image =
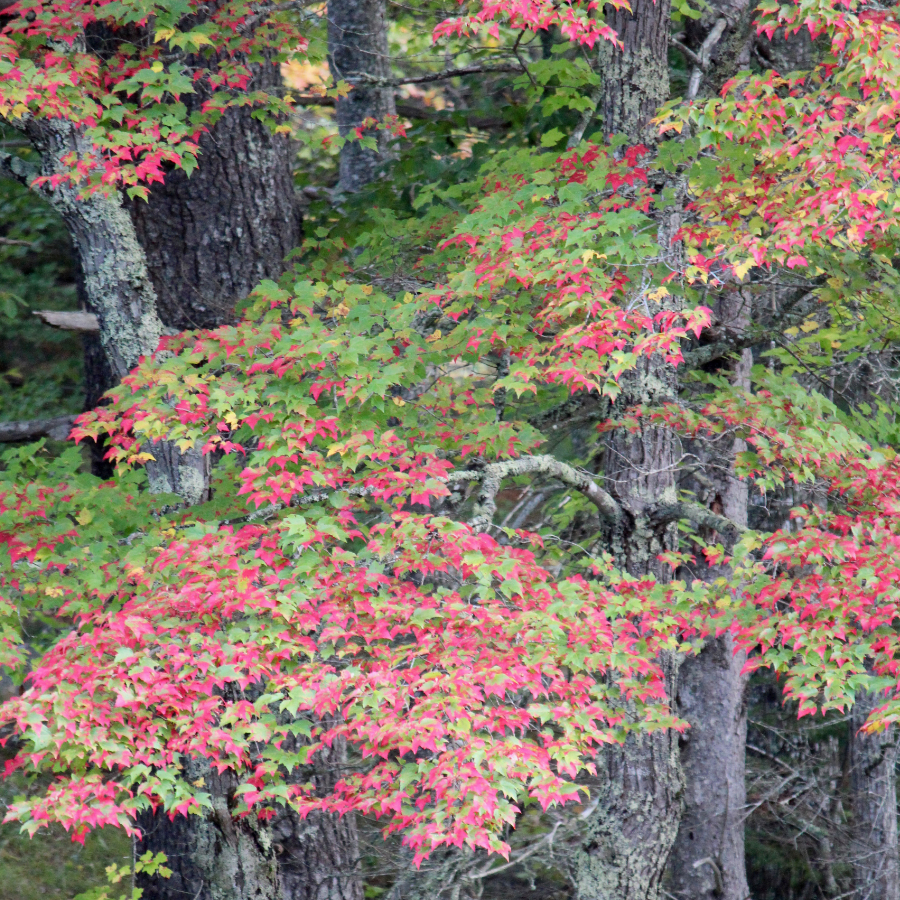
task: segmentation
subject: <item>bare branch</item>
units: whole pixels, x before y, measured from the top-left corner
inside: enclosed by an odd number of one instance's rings
[[[703,68],[703,64],[699,56],[693,51],[679,40],[673,37],[669,37],[669,45],[677,48],[680,52],[684,54],[687,59],[696,66]]]
[[[6,422],[0,422],[0,442],[32,441],[45,437],[55,440],[66,440],[73,426],[76,416],[70,415],[46,419]]]
[[[89,333],[95,333],[100,331],[99,320],[94,313],[83,311],[64,311],[42,310],[32,312],[46,324],[59,329]]]
[[[719,18],[702,44],[698,55],[699,59],[692,72],[687,92],[686,98],[689,102],[695,99],[699,91],[702,75],[708,68],[712,52],[714,48],[721,38],[728,24],[726,18]]]
[[[397,78],[386,78],[374,77],[363,74],[349,76],[345,79],[351,84],[355,84],[388,87],[397,87],[410,84],[421,84],[469,75],[477,75],[499,73],[517,73],[522,74],[527,71],[522,65],[514,64],[503,64],[487,66],[471,66],[452,69],[422,75]]]

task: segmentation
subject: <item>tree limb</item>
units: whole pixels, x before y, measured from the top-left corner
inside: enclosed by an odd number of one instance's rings
[[[692,72],[690,79],[686,97],[688,101],[694,100],[698,94],[703,73],[707,70],[713,49],[721,38],[728,24],[726,18],[719,18],[702,44],[698,55],[699,59]]]
[[[40,174],[40,169],[18,156],[0,150],[0,175],[17,181],[26,187],[30,187],[34,181]]]
[[[702,68],[704,65],[698,55],[687,46],[679,40],[673,37],[668,38],[669,45],[677,49],[694,65]]]
[[[523,66],[516,64],[503,64],[487,66],[471,66],[452,69],[422,75],[397,78],[386,78],[369,76],[364,74],[349,76],[344,80],[351,84],[356,84],[387,87],[399,87],[404,85],[428,83],[462,76],[512,72],[522,74],[526,71]]]
[[[505,478],[526,474],[543,475],[554,477],[582,493],[595,505],[602,516],[613,523],[621,518],[621,509],[613,497],[599,486],[586,474],[548,455],[521,457],[517,459],[488,464],[482,468],[451,473],[446,480],[449,484],[458,481],[481,481],[481,487],[475,509],[475,514],[470,523],[476,530],[482,531],[490,527],[497,508],[496,499]]]
[[[49,326],[64,330],[89,333],[96,333],[100,331],[99,320],[95,314],[85,311],[67,311],[39,310],[32,313]]]
[[[0,422],[0,442],[33,441],[45,437],[55,440],[66,440],[74,424],[75,414],[47,419],[5,422]]]
[[[736,537],[747,531],[746,527],[738,524],[727,517],[716,513],[700,504],[688,501],[680,501],[670,504],[660,505],[653,510],[650,517],[653,522],[660,523],[670,522],[682,519],[687,519],[696,525],[707,527],[721,534]]]

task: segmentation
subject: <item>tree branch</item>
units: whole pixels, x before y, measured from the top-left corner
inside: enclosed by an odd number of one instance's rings
[[[679,50],[688,60],[696,66],[703,67],[702,60],[692,50],[679,40],[671,36],[668,41],[670,46],[672,46]]]
[[[651,513],[650,517],[653,522],[658,523],[672,522],[682,519],[687,519],[696,525],[707,527],[721,534],[730,536],[734,538],[747,531],[746,527],[738,524],[727,517],[716,513],[700,504],[688,501],[680,501],[675,503],[657,506]]]
[[[469,75],[476,75],[513,72],[522,74],[526,71],[523,66],[516,64],[503,64],[490,66],[471,66],[445,70],[441,72],[424,74],[425,75],[396,78],[373,77],[364,74],[349,76],[344,80],[351,84],[355,84],[388,87],[398,87],[410,84],[421,84]]]
[[[74,424],[75,415],[70,415],[46,419],[6,422],[0,422],[0,442],[32,441],[45,437],[55,440],[66,440]]]
[[[694,100],[699,91],[702,75],[708,68],[712,52],[714,48],[721,38],[728,24],[726,18],[719,18],[702,44],[698,55],[699,59],[692,72],[686,97],[688,101]]]
[[[621,518],[621,509],[615,500],[586,474],[548,455],[522,457],[512,460],[488,464],[480,469],[453,472],[446,480],[448,484],[458,481],[481,481],[481,487],[475,509],[475,514],[470,523],[476,530],[482,531],[490,527],[497,508],[496,499],[505,478],[527,474],[542,475],[554,477],[582,493],[595,505],[602,516],[613,523]]]
[[[41,174],[38,168],[16,155],[11,154],[0,150],[0,175],[17,181],[23,185],[30,188],[35,179]]]
[[[94,313],[83,311],[67,311],[39,310],[32,313],[48,325],[62,330],[66,330],[89,333],[96,333],[100,331],[99,320]]]

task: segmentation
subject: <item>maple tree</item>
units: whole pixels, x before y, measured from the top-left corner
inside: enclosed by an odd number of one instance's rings
[[[715,98],[666,106],[655,125],[667,138],[656,144],[578,139],[568,151],[554,149],[566,134],[496,152],[468,182],[419,189],[411,215],[376,207],[353,247],[324,231],[303,244],[284,278],[259,285],[234,325],[164,337],[74,429],[75,439],[106,437],[116,476],[104,482],[80,473],[77,450],[47,461],[34,446],[7,452],[2,477],[4,663],[28,676],[23,692],[2,707],[18,745],[8,769],[53,775],[50,786],[8,810],[31,831],[58,821],[79,837],[105,823],[133,831],[140,811],[199,816],[214,803],[209,783],[227,777],[232,817],[267,821],[288,806],[301,815],[371,813],[411,846],[416,864],[444,846],[510,852],[508,829],[528,810],[589,799],[601,749],[688,726],[673,703],[667,661],[726,634],[754,668],[774,667],[802,714],[849,707],[857,695],[887,690],[864,726],[875,732],[896,722],[898,486],[889,401],[854,406],[823,396],[821,375],[891,331],[896,224],[897,24],[893,11],[806,0],[761,8],[760,30],[803,28],[830,41],[832,54],[808,73],[737,76]],[[303,53],[292,4],[216,6],[20,5],[11,8],[0,51],[2,114],[30,128],[66,127],[80,142],[37,187],[142,196],[168,165],[192,169],[199,136],[230,104],[254,105],[280,129],[292,100],[251,90],[251,62]],[[789,522],[749,531],[692,483],[704,467],[676,462],[687,474],[635,511],[600,467],[604,447],[626,446],[630,435],[704,448],[706,466],[727,437],[729,473],[758,498],[790,486],[819,490],[819,504],[800,504]],[[675,375],[760,343],[751,321],[741,333],[717,334],[716,295],[748,291],[782,270],[807,277],[801,297],[767,328],[781,340],[748,387],[720,371]],[[590,3],[535,2],[487,3],[437,26],[435,40],[555,28],[576,46],[625,46]],[[149,493],[141,468],[163,446],[214,458],[211,498]],[[548,98],[535,82],[534,102],[592,114],[597,100]],[[337,746],[347,758],[327,792],[315,768]],[[106,56],[89,51],[92,29],[104,27],[122,38]],[[543,511],[539,529],[513,516],[530,491]],[[26,654],[18,621],[48,623]],[[633,385],[650,371],[666,387],[643,399]],[[190,116],[178,97],[195,89],[210,95]],[[396,289],[396,270],[412,272],[417,289]],[[661,552],[637,564],[638,539]],[[564,68],[547,63],[545,84]],[[569,447],[553,439],[562,424]],[[132,42],[133,27],[153,37]]]

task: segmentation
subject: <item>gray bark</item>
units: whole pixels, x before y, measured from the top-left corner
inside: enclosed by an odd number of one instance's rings
[[[852,710],[850,725],[850,777],[852,817],[849,824],[854,896],[857,900],[898,900],[900,896],[900,866],[898,859],[897,807],[896,788],[897,732],[893,726],[881,732],[868,734],[859,731],[868,716],[883,700],[869,693],[858,698]]]
[[[99,337],[109,374],[118,382],[142,359],[157,350],[163,327],[157,312],[156,297],[143,252],[130,217],[118,193],[96,193],[84,198],[76,186],[62,182],[58,187],[41,191],[60,214],[71,236],[77,259],[82,291],[90,312],[96,316],[99,326]],[[190,505],[208,498],[207,462],[197,448],[182,452],[174,446],[161,441],[148,449],[156,458],[146,464],[150,485],[154,492],[177,493]],[[79,130],[63,120],[32,120],[26,127],[29,138],[41,155],[43,176],[61,175],[67,170],[63,158],[72,153],[87,154],[92,150],[89,142]]]
[[[740,673],[747,656],[735,652],[730,638],[711,639],[697,656],[685,658],[680,670],[677,699],[679,715],[690,723],[690,731],[682,738],[681,761],[685,779],[684,810],[669,865],[669,892],[675,897],[690,900],[745,900],[749,895],[744,854],[745,752],[747,725],[745,699],[747,676]],[[746,527],[748,515],[748,486],[733,476],[733,458],[747,447],[742,439],[733,439],[723,454],[724,462],[707,468],[706,476],[711,485],[706,488],[706,501],[736,524]],[[741,334],[749,324],[750,302],[739,289],[726,290],[718,302],[717,326]],[[732,381],[739,387],[750,389],[751,351],[744,350],[732,368]],[[727,567],[711,567],[701,576],[709,580],[730,575]]]
[[[650,735],[630,736],[623,747],[605,750],[598,760],[599,782],[590,786],[599,803],[588,822],[586,840],[576,863],[575,879],[577,900],[655,900],[661,896],[665,867],[678,827],[683,786],[676,731],[662,731]],[[634,576],[651,575],[664,581],[669,575],[656,556],[676,545],[677,537],[672,522],[658,522],[652,513],[661,505],[677,504],[675,474],[680,452],[678,439],[670,430],[645,424],[635,434],[622,429],[613,432],[605,451],[605,484],[623,512],[610,538],[617,563]],[[675,398],[675,370],[658,356],[643,360],[621,380],[622,392],[613,409],[613,417],[638,404],[652,405]],[[675,698],[679,660],[667,653],[658,661],[666,674],[667,696]],[[678,216],[667,210],[660,231],[660,246],[670,247],[667,237],[675,232]]]
[[[212,808],[201,815],[177,816],[171,820],[164,814],[143,813],[138,820],[143,834],[137,852],[165,853],[172,876],[167,879],[138,876],[137,882],[143,891],[142,897],[157,900],[257,900],[278,900],[282,896],[278,879],[276,852],[269,827],[252,817],[233,819],[229,807],[229,797],[235,786],[227,774],[218,776],[205,760],[186,760],[185,776],[193,781],[203,777],[204,787],[212,796]]]
[[[84,199],[76,187],[64,182],[54,189],[44,188],[39,190],[61,216],[71,236],[80,267],[86,297],[99,322],[101,343],[115,378],[120,379],[136,365],[141,356],[155,352],[162,332],[162,325],[156,309],[156,298],[145,260],[129,217],[117,192],[107,196],[98,192]],[[87,154],[92,150],[90,144],[81,132],[63,120],[33,120],[26,125],[27,135],[42,157],[41,175],[50,176],[62,174],[66,168],[62,158],[71,153]]]
[[[390,78],[385,0],[332,0],[328,7],[328,59],[330,71],[335,84],[342,80],[354,86],[350,94],[337,100],[334,108],[340,136],[346,136],[368,118],[379,120],[396,112],[393,89],[386,85],[366,84],[366,80]],[[339,180],[335,190],[336,195],[358,191],[374,179],[386,156],[387,138],[384,131],[368,131],[378,139],[378,150],[367,149],[354,139],[349,141],[341,148]]]
[[[596,810],[590,815],[581,852],[576,856],[574,880],[577,900],[655,900],[661,896],[666,861],[677,831],[683,783],[678,763],[678,740],[675,731],[661,731],[651,735],[629,736],[623,746],[602,752],[597,761],[598,779],[590,785],[592,802],[597,801]],[[671,655],[661,661],[667,677],[667,691],[673,695],[677,676],[677,662]]]
[[[606,749],[598,758],[599,781],[590,787],[599,804],[589,821],[585,843],[576,864],[575,882],[578,900],[655,900],[660,896],[665,865],[678,828],[682,782],[678,754],[678,735],[672,730],[629,737],[623,747]],[[611,538],[616,558],[632,576],[651,574],[665,581],[666,573],[655,557],[674,545],[675,537],[671,524],[655,524],[649,515],[658,503],[675,503],[676,497],[674,477],[678,446],[672,432],[645,424],[637,434],[615,431],[606,450],[606,485],[624,513]],[[674,376],[672,368],[656,357],[641,362],[637,371],[622,379],[622,394],[616,405],[619,412],[638,403],[657,403],[673,396]],[[667,695],[674,698],[677,680],[677,660],[669,654],[659,661],[667,674]]]
[[[0,422],[0,442],[34,441],[44,437],[54,440],[66,440],[73,426],[75,416],[61,416],[48,419],[5,422]]]
[[[744,654],[735,655],[730,637],[710,640],[700,654],[684,661],[679,672],[678,711],[692,726],[682,741],[681,760],[685,781],[684,809],[669,863],[668,893],[680,900],[746,900],[749,896],[744,858],[745,750],[747,724],[745,704],[746,677],[739,672],[745,660]]]

